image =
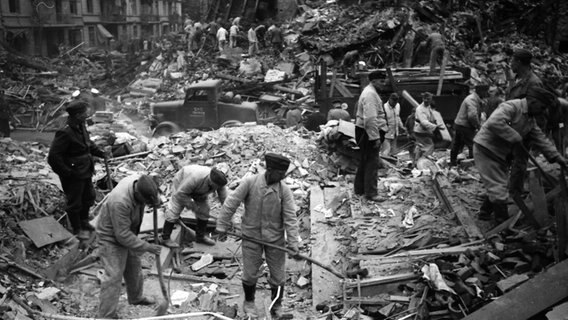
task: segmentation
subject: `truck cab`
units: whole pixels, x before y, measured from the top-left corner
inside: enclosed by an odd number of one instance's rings
[[[243,102],[239,104],[220,102],[221,90],[221,80],[217,79],[212,79],[199,82],[191,85],[186,88],[186,95],[184,100],[161,102],[151,104],[151,109],[152,113],[159,123],[154,131],[154,135],[162,135],[192,128],[207,130],[217,129],[224,126],[237,125],[247,122],[256,122],[258,118],[258,107],[256,103],[250,102]]]

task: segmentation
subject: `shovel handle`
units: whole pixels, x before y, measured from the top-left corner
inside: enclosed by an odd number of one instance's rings
[[[169,297],[165,284],[160,260],[160,256],[161,255],[157,254],[155,255],[157,274],[158,272],[158,277],[162,294],[164,299],[167,303],[169,306]],[[158,230],[158,215],[157,208],[153,206],[153,220],[154,242],[159,245]]]
[[[262,245],[279,250],[283,251],[291,255],[295,254],[292,250],[254,238],[228,231],[227,230],[226,234],[234,236],[240,238],[240,239],[250,241]],[[317,261],[310,257],[300,254],[296,254],[295,257],[305,260],[318,266],[328,271],[336,276],[341,279],[345,279],[345,276],[340,273],[330,266]]]

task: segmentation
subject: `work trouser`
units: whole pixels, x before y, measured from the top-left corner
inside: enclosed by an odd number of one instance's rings
[[[379,156],[380,148],[375,148],[375,142],[370,140],[366,130],[360,127],[356,127],[356,140],[361,152],[361,156],[359,166],[358,166],[354,182],[354,190],[355,194],[364,194],[368,197],[373,197],[378,194],[377,185],[377,175],[379,167]]]
[[[219,47],[219,51],[222,52],[224,51],[226,46],[227,42],[226,40],[219,40],[218,43]]]
[[[249,56],[253,56],[254,55],[259,51],[258,46],[258,42],[249,42]]]
[[[486,189],[486,193],[488,196],[491,203],[506,203],[508,199],[507,183],[508,173],[508,166],[505,160],[501,159],[489,150],[475,143],[473,153],[476,166]]]
[[[60,178],[61,184],[67,200],[66,209],[73,231],[76,233],[80,231],[82,222],[88,222],[89,218],[89,209],[94,203],[96,195],[91,178],[84,179],[68,178]]]
[[[129,249],[122,246],[105,241],[99,242],[99,256],[105,271],[101,281],[100,300],[98,314],[98,318],[113,319],[118,318],[117,312],[118,308],[119,298],[121,294],[122,282],[124,276],[128,301],[131,305],[140,302],[143,298],[143,279],[140,256],[144,252]]]
[[[392,155],[393,151],[394,153],[396,149],[396,138],[385,138],[385,139],[381,146],[380,155],[388,156]]]
[[[173,196],[172,197],[168,205],[168,208],[165,213],[165,219],[169,222],[177,222],[183,209],[187,208],[193,211],[195,215],[198,220],[208,220],[210,216],[210,206],[208,202],[208,195],[201,195],[188,198],[180,201],[177,197]]]
[[[6,119],[0,118],[0,137],[10,137],[10,130],[9,119]]]
[[[436,68],[436,65],[439,64],[441,65],[444,55],[445,51],[444,47],[437,46],[439,47],[432,48],[430,55],[430,73],[434,72]]]
[[[230,48],[234,48],[237,47],[237,36],[235,35],[230,35],[229,38],[229,46]]]
[[[469,158],[473,158],[473,141],[475,134],[475,129],[459,125],[454,125],[455,131],[455,135],[452,147],[450,153],[450,162],[453,166],[457,164],[457,158],[458,154],[462,152],[464,146],[467,146],[469,151]]]
[[[512,159],[510,171],[509,184],[509,192],[512,196],[516,194],[521,195],[524,188],[524,184],[527,172],[528,162],[528,155],[521,146],[517,145],[512,148]],[[525,148],[529,149],[527,148],[525,143]]]
[[[422,157],[426,157],[432,155],[434,151],[434,146],[433,137],[430,133],[426,133],[414,132],[416,146],[415,151],[415,164]]]
[[[286,254],[284,251],[243,240],[242,246],[243,264],[243,269],[242,282],[246,285],[251,286],[255,286],[259,277],[262,275],[259,273],[259,269],[263,262],[263,252],[270,272],[270,278],[267,280],[271,287],[282,286],[284,285],[286,280],[285,271]],[[285,247],[285,241],[283,235],[281,239],[272,244],[282,247]]]

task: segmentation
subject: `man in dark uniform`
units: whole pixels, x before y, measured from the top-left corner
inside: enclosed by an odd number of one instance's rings
[[[69,115],[66,127],[57,131],[48,155],[48,162],[54,172],[58,174],[67,200],[66,210],[74,233],[83,239],[88,238],[88,232],[95,230],[89,223],[89,208],[94,204],[95,194],[93,184],[91,179],[94,173],[94,164],[93,155],[102,158],[107,156],[105,152],[97,147],[90,139],[85,124],[88,114],[88,104],[84,101],[78,100],[70,103],[66,109]]]
[[[10,127],[9,123],[11,114],[10,106],[8,104],[5,99],[4,92],[4,90],[0,90],[0,137],[10,137]]]

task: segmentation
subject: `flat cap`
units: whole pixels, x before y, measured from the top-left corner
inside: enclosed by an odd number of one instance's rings
[[[84,101],[73,101],[66,107],[66,111],[72,116],[85,112],[88,108],[88,104]]]
[[[289,166],[290,162],[291,161],[287,158],[281,155],[273,153],[266,153],[265,155],[265,159],[267,168],[269,168],[279,170],[287,170]]]
[[[522,63],[525,64],[530,64],[531,61],[533,56],[532,56],[531,52],[525,49],[516,49],[513,53],[513,57],[514,57]]]
[[[213,169],[212,167],[210,174],[210,178],[213,183],[218,186],[225,186],[227,183],[227,179],[224,173],[218,169],[214,167]]]
[[[430,92],[424,92],[422,93],[421,94],[422,98],[432,98],[433,96],[434,95]]]
[[[152,205],[160,205],[160,200],[158,194],[158,187],[154,179],[147,175],[141,175],[138,179],[136,183],[136,189],[144,199],[145,203]]]

